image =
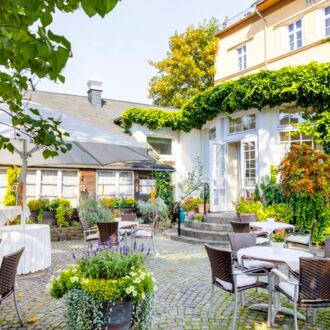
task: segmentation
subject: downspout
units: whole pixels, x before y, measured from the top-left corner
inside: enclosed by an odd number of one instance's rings
[[[267,23],[265,18],[260,12],[257,8],[257,6],[256,5],[255,10],[259,17],[263,20],[264,24],[264,68],[267,69],[268,60],[267,51]]]

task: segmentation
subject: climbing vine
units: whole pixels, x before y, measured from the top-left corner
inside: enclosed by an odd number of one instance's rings
[[[181,130],[188,132],[194,128],[199,129],[208,121],[214,119],[219,113],[230,114],[239,110],[247,110],[252,108],[256,108],[260,110],[267,106],[271,108],[286,103],[294,103],[299,107],[306,109],[303,114],[307,117],[311,115],[310,107],[313,107],[313,111],[321,113],[330,109],[330,90],[329,86],[330,78],[330,63],[321,63],[313,62],[309,64],[295,67],[286,67],[276,71],[263,70],[255,74],[244,76],[237,80],[228,81],[210,88],[203,92],[197,94],[186,103],[179,112],[172,112],[156,109],[130,108],[123,113],[123,120],[125,129],[130,129],[133,123],[145,125],[150,129],[155,130],[166,127],[176,130]]]

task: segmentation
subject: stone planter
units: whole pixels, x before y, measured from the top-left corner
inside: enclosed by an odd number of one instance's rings
[[[122,207],[124,208],[120,208],[121,213],[128,214],[136,213],[135,212],[135,207]]]
[[[203,214],[204,214],[204,204],[198,204],[198,213]],[[210,208],[210,204],[208,203],[206,203],[206,213],[208,213]]]
[[[118,300],[117,301],[104,303],[103,306],[103,313],[104,317],[103,326],[102,330],[129,330],[130,328],[132,317],[133,302],[129,300],[122,301]]]
[[[83,238],[83,232],[82,227],[72,227],[52,228],[51,231],[51,240],[53,241],[57,241],[76,240],[82,240]]]
[[[36,211],[31,211],[30,217],[29,218],[32,222],[37,224],[38,222],[38,212]]]
[[[53,228],[57,226],[57,222],[55,216],[56,212],[54,211],[44,211],[43,214],[43,218],[42,223],[50,225],[51,228]]]

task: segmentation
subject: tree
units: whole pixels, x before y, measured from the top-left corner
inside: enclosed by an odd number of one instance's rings
[[[150,79],[149,87],[150,85],[149,94],[156,105],[167,106],[171,106],[180,108],[187,100],[197,93],[203,91],[214,84],[214,78],[215,70],[214,65],[217,48],[217,41],[215,37],[215,33],[218,29],[218,25],[216,19],[212,19],[208,22],[204,22],[196,27],[192,25],[182,34],[175,33],[169,40],[169,44],[170,50],[167,54],[166,58],[157,62],[148,62],[158,70],[158,74]]]
[[[60,120],[53,118],[42,118],[36,109],[23,110],[23,95],[29,88],[34,89],[33,78],[46,78],[64,83],[65,78],[61,73],[71,54],[71,43],[63,36],[57,35],[50,30],[49,26],[52,22],[55,11],[66,13],[73,12],[80,7],[90,17],[97,14],[103,17],[115,7],[119,0],[1,0],[0,26],[0,96],[7,106],[0,104],[0,111],[6,112],[11,118],[11,126],[19,130],[27,132],[36,145],[44,146],[43,154],[45,158],[56,156],[60,152],[67,152],[71,146],[64,143],[63,138],[69,134],[61,132],[59,128]],[[14,147],[8,138],[0,136],[0,148],[6,148],[13,153]]]

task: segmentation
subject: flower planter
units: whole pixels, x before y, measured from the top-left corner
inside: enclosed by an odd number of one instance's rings
[[[271,247],[272,245],[273,252],[278,254],[282,252],[284,246],[284,242],[271,242]]]
[[[103,325],[103,330],[129,330],[130,328],[132,317],[132,313],[133,305],[132,301],[128,300],[122,301],[119,300],[111,302],[107,302],[103,304],[103,309],[102,311],[104,316]]]
[[[198,204],[198,211],[200,214],[204,214],[204,204]],[[206,213],[208,213],[210,208],[210,204],[208,203],[207,202],[205,206],[206,208]]]
[[[54,211],[44,211],[43,214],[43,218],[42,222],[43,224],[47,224],[51,226],[52,228],[57,226],[57,224],[55,216],[56,212]]]
[[[128,214],[136,213],[135,212],[135,208],[133,207],[122,207],[124,208],[120,208],[121,213]]]

